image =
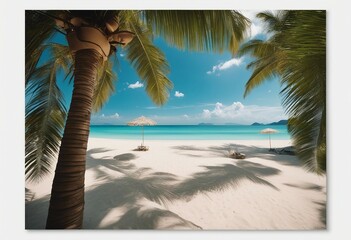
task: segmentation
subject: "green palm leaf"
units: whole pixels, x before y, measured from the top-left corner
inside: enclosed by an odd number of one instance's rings
[[[284,24],[287,17],[290,12],[289,11],[279,10],[281,11],[277,11],[274,13],[271,11],[267,11],[261,12],[256,15],[256,17],[260,18],[266,25],[267,26],[266,30],[269,32],[274,32],[278,33],[282,31],[282,29],[286,27],[286,25]]]
[[[55,32],[54,23],[53,19],[51,19],[41,14],[37,13],[37,11],[27,10],[25,13],[26,17],[25,46],[25,78],[27,82],[32,75],[38,62],[40,57],[45,49],[42,45],[45,41],[51,37]]]
[[[244,97],[245,97],[256,87],[260,85],[269,78],[277,76],[277,70],[278,60],[274,58],[270,58],[265,61],[261,62],[260,62],[259,66],[256,66],[250,78],[247,82],[245,86],[245,88]]]
[[[307,12],[301,11],[295,13],[296,20],[288,19],[287,22],[292,26],[285,32],[290,38],[284,42],[285,51],[289,59],[289,71],[282,76],[282,81],[287,85],[282,92],[284,96],[283,103],[286,107],[287,111],[292,117],[289,121],[289,130],[293,137],[299,156],[305,163],[307,169],[321,174],[326,171],[326,24],[325,11],[311,11]]]
[[[181,49],[186,49],[198,51],[211,51],[222,52],[225,50],[229,50],[234,54],[238,48],[239,44],[244,38],[245,31],[249,25],[250,21],[240,13],[236,11],[210,10],[181,10],[177,11],[167,10],[149,10],[144,12],[144,20],[153,27],[155,34],[164,38],[168,43]]]
[[[289,116],[288,128],[293,140],[299,158],[304,162],[307,169],[320,174],[324,173],[326,169],[326,40],[325,11],[279,11],[274,14],[270,12],[264,12],[257,15],[267,23],[268,31],[275,33],[271,38],[266,41],[253,40],[243,45],[239,50],[239,54],[243,55],[248,53],[256,59],[247,66],[253,69],[253,73],[246,85],[245,96],[255,87],[272,76],[278,74],[281,78],[281,84],[284,86],[281,92],[283,96],[283,104]]]
[[[154,103],[158,105],[164,104],[167,100],[169,96],[169,90],[173,87],[172,83],[167,76],[169,69],[168,63],[163,53],[158,48],[154,46],[151,40],[151,33],[136,17],[132,15],[129,22],[133,32],[135,33],[135,37],[132,42],[130,42],[126,50],[126,56],[136,70],[140,77],[146,84],[145,90]]]
[[[257,58],[261,58],[269,56],[276,53],[279,49],[279,46],[272,42],[265,42],[267,41],[253,39],[241,45],[239,50],[237,54],[239,56],[243,56],[246,54],[250,54],[254,57]]]
[[[26,130],[25,134],[26,138],[25,153],[26,154],[25,167],[26,179],[32,181],[38,181],[50,171],[58,150],[64,126],[66,111],[63,96],[56,82],[56,74],[60,69],[67,70],[72,61],[70,55],[67,55],[68,51],[68,47],[57,44],[51,44],[46,46],[51,50],[52,58],[48,60],[45,64],[34,71],[26,86],[26,97],[28,100],[26,103],[26,117],[25,121],[26,125]]]
[[[275,43],[262,41],[263,40],[251,40],[251,41],[244,43],[240,48],[237,55],[241,56],[249,54],[257,59],[251,62],[247,66],[248,69],[253,69],[253,73],[247,82],[245,87],[244,98],[256,87],[262,84],[266,80],[276,76],[279,74],[280,66],[282,59],[282,53],[279,48]]]
[[[109,60],[104,62],[98,73],[97,82],[94,93],[93,102],[93,111],[97,113],[108,100],[111,95],[115,90],[115,85],[117,80],[117,76],[113,70],[112,68],[113,66],[111,59]]]

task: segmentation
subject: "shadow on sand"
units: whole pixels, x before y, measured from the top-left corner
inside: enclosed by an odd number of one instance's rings
[[[156,208],[146,208],[142,206],[138,205],[134,205],[129,208],[119,219],[119,220],[111,224],[104,226],[104,228],[109,229],[190,229],[197,230],[202,228],[189,221],[182,218],[178,215],[170,211],[162,209]]]
[[[107,228],[112,229],[116,228],[123,229],[198,229],[202,228],[178,215],[165,209],[168,203],[181,198],[190,199],[199,192],[205,193],[212,191],[218,191],[238,187],[242,181],[246,180],[278,190],[280,190],[275,186],[262,177],[279,174],[280,170],[245,160],[238,161],[231,164],[223,164],[216,166],[202,166],[204,171],[193,174],[190,178],[180,181],[177,176],[166,172],[154,172],[148,168],[138,168],[130,160],[135,160],[139,157],[132,153],[124,153],[111,158],[97,158],[93,155],[111,151],[107,149],[96,148],[87,151],[87,169],[94,171],[98,182],[105,182],[87,189],[85,195],[85,207],[83,228],[88,229]],[[49,195],[40,199],[26,202],[26,229],[44,229],[48,209]],[[233,145],[219,147],[212,147],[205,149],[199,149],[196,151],[212,151],[219,156],[223,156],[223,152]],[[244,151],[251,157],[264,155],[267,160],[267,154],[260,151],[250,154],[250,147],[241,146],[240,151]],[[122,213],[115,219],[109,219],[109,213],[114,210]],[[106,171],[114,170],[122,174],[119,178],[110,176]],[[147,207],[140,205],[140,202],[145,200],[159,207]],[[276,156],[269,156],[272,161]],[[182,146],[175,148],[185,150]],[[192,149],[186,146],[187,150]],[[281,158],[281,155],[276,157]]]
[[[171,183],[175,181],[174,176],[170,174],[159,172],[151,172],[150,169],[143,168],[121,178],[112,179],[109,181],[91,190],[88,190],[85,195],[86,202],[85,209],[85,219],[84,228],[92,229],[97,228],[106,228],[106,226],[100,226],[100,224],[105,217],[110,211],[111,209],[120,207],[129,208],[137,205],[138,201],[145,199],[160,204],[167,205],[167,202],[176,198],[174,194],[170,190]],[[112,222],[114,223],[110,223],[108,228],[118,228],[118,226],[119,218]],[[128,227],[124,224],[124,228],[133,228],[132,225]]]
[[[25,229],[45,229],[46,222],[49,206],[50,196],[48,195],[46,196],[32,201],[26,202],[25,209]]]
[[[327,216],[326,201],[319,202],[315,201],[313,202],[318,205],[319,208],[318,209],[320,217],[321,222],[325,225],[324,226],[323,229],[327,228]]]
[[[91,153],[103,152],[108,150],[100,149],[93,149],[87,153],[87,167],[96,172],[97,180],[105,180],[105,183],[87,191],[85,195],[85,209],[84,228],[89,229],[103,228],[108,229],[160,229],[164,228],[197,229],[201,228],[194,224],[167,210],[155,207],[149,208],[141,207],[138,202],[146,199],[157,204],[167,206],[168,202],[178,198],[172,191],[172,186],[176,184],[177,180],[176,176],[172,174],[163,172],[154,172],[148,168],[137,168],[133,163],[127,162],[138,158],[135,154],[129,153],[121,154],[116,156],[112,159],[98,159],[93,157]],[[108,215],[111,210],[119,208],[127,209],[127,211],[117,219],[109,219],[108,223],[101,224]],[[104,167],[108,169],[124,173],[123,177],[117,178],[110,178],[104,171]],[[164,223],[168,223],[168,225],[161,225]]]
[[[203,166],[205,169],[205,171],[196,173],[190,178],[185,180],[173,188],[175,192],[178,196],[188,198],[200,192],[205,192],[218,191],[225,190],[229,188],[235,188],[239,186],[242,181],[247,180],[251,182],[268,186],[276,190],[280,190],[269,182],[259,176],[265,176],[279,174],[280,171],[278,169],[267,167],[262,166],[264,165],[257,164],[250,162],[246,161],[241,163],[241,166],[236,166],[232,164],[225,164],[217,166]]]
[[[305,182],[307,183],[296,184],[286,183],[283,184],[290,187],[299,188],[305,190],[309,190],[322,191],[323,189],[323,187],[319,185],[310,183]]]
[[[94,162],[94,170],[98,170],[97,166],[96,162],[103,162],[105,167],[121,172],[125,173],[124,177],[115,179],[111,179],[106,183],[86,192],[86,216],[94,216],[86,221],[85,228],[140,228],[142,229],[155,228],[155,219],[143,225],[140,219],[153,216],[173,218],[172,222],[176,222],[177,227],[182,228],[196,225],[183,219],[177,215],[166,210],[158,209],[148,210],[142,210],[135,208],[139,200],[146,199],[153,202],[167,206],[167,203],[184,197],[189,198],[193,197],[196,193],[222,190],[232,187],[238,187],[241,181],[246,180],[271,187],[278,190],[275,186],[261,178],[264,176],[279,174],[280,170],[247,161],[240,162],[238,166],[232,164],[228,164],[217,166],[203,166],[204,172],[195,173],[191,178],[181,181],[173,174],[162,172],[154,172],[150,169],[146,168],[137,169],[134,164],[124,165],[120,161],[106,160],[101,161],[88,155],[88,160],[87,165],[92,166],[90,162]],[[106,226],[100,226],[101,223],[112,208],[126,207],[130,209],[118,219]],[[130,159],[136,159],[131,155],[121,154],[124,156],[129,156]],[[98,198],[95,196],[104,196],[104,198]],[[105,177],[99,173],[98,176]],[[117,155],[114,159],[118,159]]]
[[[302,164],[297,157],[289,155],[279,154],[273,152],[269,152],[269,148],[262,148],[253,146],[249,146],[237,144],[224,144],[221,146],[197,147],[190,145],[182,145],[171,147],[176,150],[182,150],[177,153],[183,155],[188,155],[200,157],[208,156],[211,157],[215,156],[228,158],[228,151],[232,149],[238,152],[246,154],[246,159],[253,158],[261,158],[267,160],[274,161],[284,165],[293,166],[302,166]],[[205,154],[203,155],[194,153],[197,152],[201,153],[206,152],[211,154]],[[191,153],[188,152],[191,151]]]

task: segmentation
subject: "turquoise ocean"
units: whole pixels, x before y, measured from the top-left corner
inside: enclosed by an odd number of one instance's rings
[[[287,130],[287,125],[269,125],[259,126],[237,125],[156,125],[154,126],[145,126],[144,129],[145,140],[263,140],[268,138],[268,134],[260,134],[260,131],[266,128],[272,128],[278,130],[279,132],[271,135],[271,139],[282,140],[290,140],[290,136]],[[141,126],[104,125],[103,125],[92,125],[90,129],[90,137],[97,138],[124,139],[141,139],[142,130]]]

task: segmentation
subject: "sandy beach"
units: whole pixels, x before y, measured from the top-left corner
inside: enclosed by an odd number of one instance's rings
[[[268,141],[256,140],[146,140],[149,151],[138,151],[134,150],[141,141],[135,140],[121,140],[90,138],[88,146],[85,181],[85,207],[83,228],[88,229],[177,229],[230,230],[291,230],[326,229],[326,204],[327,198],[326,177],[306,172],[295,156],[273,153],[268,151]],[[26,229],[44,229],[53,175],[51,175],[38,184],[26,182]],[[246,158],[241,160],[227,157],[230,149],[246,154]],[[279,148],[290,146],[291,142],[287,140],[274,140],[274,147]]]

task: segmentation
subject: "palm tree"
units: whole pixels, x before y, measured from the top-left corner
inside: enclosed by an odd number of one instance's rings
[[[225,50],[235,53],[250,21],[236,11],[84,11],[73,11],[26,11],[26,93],[27,97],[26,108],[26,174],[28,180],[37,180],[47,173],[59,150],[52,190],[46,228],[82,228],[84,202],[84,179],[86,154],[91,112],[99,110],[113,91],[116,77],[112,70],[113,57],[120,47],[124,47],[129,61],[146,84],[146,91],[155,104],[163,105],[167,100],[172,83],[167,76],[169,67],[164,55],[152,42],[153,36],[161,36],[170,44],[179,48],[202,51],[214,51],[221,52]],[[67,117],[61,92],[57,84],[56,73],[63,71],[74,80],[72,98]],[[69,47],[51,42],[50,38],[58,31],[65,35]],[[45,63],[40,64],[41,56],[46,53],[50,56]]]
[[[297,151],[298,156],[305,164],[306,169],[322,175],[326,170],[326,15],[325,11],[279,11],[275,13],[269,12],[258,13],[257,17],[261,18],[267,25],[267,30],[273,35],[267,40],[252,40],[242,45],[239,51],[239,56],[248,53],[256,59],[247,66],[254,70],[246,85],[244,97],[254,88],[266,80],[274,76],[280,77],[282,87],[283,103],[289,116],[288,125],[288,129],[292,136],[294,145]]]

